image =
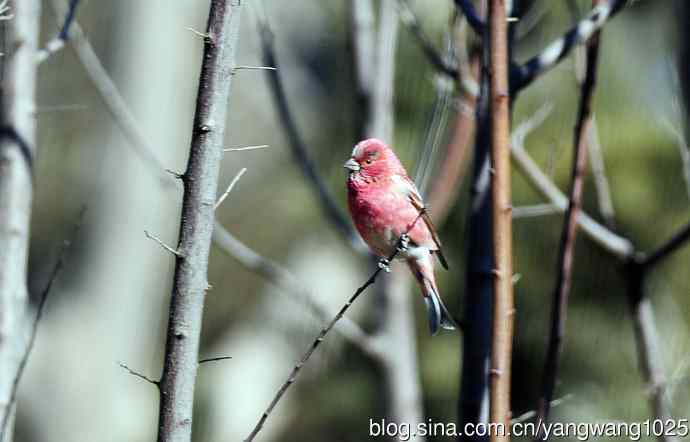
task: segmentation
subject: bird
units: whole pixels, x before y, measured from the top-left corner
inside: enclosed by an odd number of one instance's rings
[[[404,260],[418,283],[425,302],[430,332],[435,336],[440,328],[451,329],[459,328],[441,299],[434,275],[434,256],[438,259],[444,268],[449,269],[443,253],[440,240],[419,191],[393,150],[378,138],[368,138],[356,144],[349,159],[345,162],[344,167],[348,170],[347,187],[347,197],[349,210],[357,230],[372,252],[382,259],[382,265],[387,265],[387,259],[398,249],[396,259]]]

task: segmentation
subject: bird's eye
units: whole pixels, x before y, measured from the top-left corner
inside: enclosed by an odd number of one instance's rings
[[[371,164],[372,162],[372,160],[371,159],[367,159],[365,162],[367,163],[365,164]]]

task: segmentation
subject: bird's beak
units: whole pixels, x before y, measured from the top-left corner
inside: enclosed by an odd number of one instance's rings
[[[352,172],[355,172],[360,170],[360,165],[357,161],[352,158],[351,158],[344,164],[344,168],[348,169]]]

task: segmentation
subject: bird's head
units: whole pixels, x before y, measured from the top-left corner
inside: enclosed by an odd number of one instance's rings
[[[343,166],[350,171],[350,175],[358,174],[367,178],[384,178],[384,177],[398,174],[405,175],[406,173],[401,163],[393,151],[382,141],[378,139],[373,138],[360,141],[354,148],[350,159]]]

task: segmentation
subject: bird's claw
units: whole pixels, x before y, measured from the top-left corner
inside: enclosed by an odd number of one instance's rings
[[[385,258],[381,258],[378,263],[378,267],[387,273],[390,273],[391,269],[390,268],[390,262],[389,260]]]
[[[404,233],[405,234],[402,234],[400,238],[398,247],[397,248],[398,252],[403,253],[407,251],[409,245],[410,239],[408,234]]]

